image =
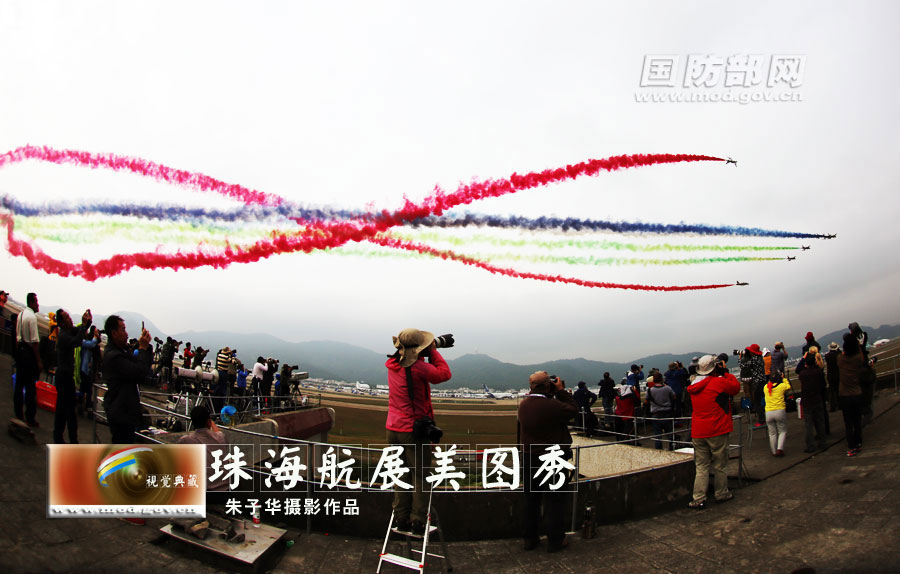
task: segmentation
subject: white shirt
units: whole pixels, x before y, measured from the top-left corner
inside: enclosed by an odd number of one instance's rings
[[[33,310],[29,307],[25,307],[19,315],[17,323],[17,329],[16,333],[17,341],[22,341],[26,343],[40,343],[36,316]]]
[[[261,380],[263,376],[267,371],[267,367],[261,363],[257,362],[254,366],[252,370],[252,377],[258,378]]]

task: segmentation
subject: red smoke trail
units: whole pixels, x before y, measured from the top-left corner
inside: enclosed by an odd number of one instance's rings
[[[711,156],[691,154],[639,154],[616,156],[604,159],[595,159],[559,168],[545,170],[541,172],[532,172],[521,175],[514,173],[509,178],[485,181],[462,186],[455,192],[448,194],[439,189],[420,204],[416,205],[408,201],[404,207],[393,213],[383,211],[378,219],[393,226],[432,215],[439,216],[446,210],[482,199],[501,196],[554,183],[575,179],[579,177],[596,175],[601,171],[614,171],[625,168],[646,166],[658,164],[703,161],[724,161],[723,159]]]
[[[134,158],[112,154],[98,154],[75,150],[58,150],[45,146],[34,146],[26,145],[0,155],[0,169],[9,164],[18,163],[29,159],[62,165],[69,164],[93,169],[104,168],[114,171],[128,171],[162,182],[170,183],[199,191],[211,191],[239,200],[248,205],[256,204],[271,206],[279,206],[283,201],[282,197],[248,189],[239,185],[226,183],[201,173],[184,171],[139,158]]]
[[[592,281],[556,275],[550,275],[517,271],[513,269],[500,267],[448,250],[439,250],[429,246],[410,242],[379,234],[369,239],[372,243],[396,249],[401,249],[459,262],[477,267],[492,273],[515,278],[531,279],[556,283],[573,284],[586,287],[646,291],[687,291],[716,289],[734,286],[732,284],[720,284],[681,286],[661,286],[634,284],[622,284]]]
[[[119,274],[134,267],[145,269],[191,269],[203,266],[222,268],[232,263],[250,263],[275,254],[337,247],[349,241],[367,240],[392,227],[432,215],[442,215],[445,210],[489,197],[496,197],[600,172],[665,163],[724,160],[712,156],[681,154],[639,154],[591,160],[568,166],[461,186],[457,191],[447,194],[440,189],[417,205],[407,200],[403,208],[392,212],[385,210],[368,223],[339,221],[308,222],[306,230],[297,234],[273,234],[272,239],[262,240],[246,248],[228,248],[222,253],[195,252],[168,254],[153,252],[118,255],[92,263],[85,261],[73,264],[52,258],[35,245],[15,238],[12,216],[0,216],[0,221],[7,225],[8,250],[13,255],[23,256],[37,269],[63,276],[79,276],[90,281]],[[116,171],[125,170],[161,181],[203,191],[213,191],[242,201],[248,204],[278,205],[285,201],[280,197],[225,183],[203,174],[178,170],[141,159],[69,150],[56,150],[46,147],[24,146],[0,156],[0,168],[29,158],[59,164],[72,164],[94,168],[101,167]],[[510,276],[568,282],[599,287],[606,284],[578,280],[518,273],[512,270]],[[483,269],[493,272],[502,272],[500,268],[481,262]]]
[[[332,246],[333,238],[321,237],[279,235],[268,241],[260,241],[248,248],[229,248],[220,253],[206,253],[202,252],[167,254],[149,252],[127,255],[118,255],[93,263],[85,261],[75,264],[63,262],[50,256],[29,242],[16,239],[13,232],[13,220],[11,216],[0,214],[0,223],[7,225],[7,237],[10,254],[26,257],[34,268],[65,277],[78,276],[90,281],[101,278],[114,276],[134,267],[151,270],[160,268],[189,269],[205,266],[223,268],[233,263],[248,263],[279,253],[302,250],[307,252]],[[598,282],[566,277],[517,271],[513,269],[503,268],[447,250],[441,250],[388,237],[377,232],[366,240],[379,245],[421,253],[474,266],[492,273],[510,277],[571,284],[588,287],[656,291],[684,291],[714,289],[733,286],[731,284],[723,284],[688,286],[660,286]]]

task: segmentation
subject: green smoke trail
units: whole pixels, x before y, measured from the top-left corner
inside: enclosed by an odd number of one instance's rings
[[[485,253],[467,253],[466,256],[483,261],[491,262],[500,261],[508,261],[543,264],[560,264],[590,266],[634,265],[655,266],[695,265],[700,264],[784,260],[784,257],[755,257],[745,256],[723,257],[704,257],[677,259],[600,257],[588,256],[589,257],[549,255],[528,255]],[[357,246],[345,245],[340,247],[323,251],[333,255],[360,257],[383,257],[416,259],[432,257],[424,254],[373,249]]]
[[[272,233],[271,226],[226,225],[206,222],[202,224],[196,222],[129,220],[97,220],[66,217],[19,217],[17,221],[17,231],[32,238],[63,243],[80,244],[105,240],[148,242],[170,245],[179,244],[201,244],[221,248],[253,242]],[[509,248],[535,246],[547,249],[570,247],[586,249],[612,249],[634,251],[727,251],[748,250],[755,251],[797,249],[792,247],[689,245],[643,245],[601,240],[567,240],[505,239],[479,233],[471,238],[446,237],[436,233],[397,233],[391,234],[407,240],[445,242],[458,246],[480,243]],[[586,266],[640,265],[667,266],[779,260],[784,258],[743,256],[679,258],[681,259],[608,257],[544,254],[476,253],[466,255],[486,262],[507,261],[541,264],[560,264]],[[425,254],[370,248],[358,245],[346,245],[323,252],[342,256],[419,259],[432,258]],[[302,229],[292,228],[295,232],[302,233]]]
[[[19,216],[16,226],[18,232],[31,238],[61,243],[82,244],[109,240],[158,243],[163,244],[204,244],[212,246],[221,246],[248,243],[270,236],[273,230],[270,224],[224,224],[212,222],[182,221],[150,221],[135,218],[113,219],[90,219],[66,217],[25,217]],[[750,252],[798,250],[790,246],[657,244],[653,245],[581,238],[552,240],[531,238],[515,239],[479,234],[466,238],[426,231],[416,232],[403,231],[392,235],[405,240],[424,243],[448,243],[456,248],[480,244],[509,248],[535,247],[549,250],[567,248],[640,252]],[[298,231],[294,227],[275,231]]]
[[[466,246],[475,243],[488,244],[499,247],[537,247],[547,249],[571,248],[644,252],[686,252],[709,251],[725,252],[730,251],[764,251],[797,250],[798,247],[783,246],[703,245],[673,244],[666,243],[653,245],[602,240],[582,239],[549,240],[533,239],[511,239],[482,234],[477,234],[466,238],[456,237],[428,231],[394,231],[391,235],[405,240],[426,243],[449,243],[455,247]]]
[[[239,225],[208,223],[203,224],[175,221],[150,221],[134,218],[108,219],[95,219],[64,217],[21,217],[16,218],[16,231],[33,239],[60,243],[79,244],[95,243],[107,240],[156,243],[161,244],[203,244],[213,246],[222,246],[249,243],[271,235],[272,225],[256,225],[243,223]]]

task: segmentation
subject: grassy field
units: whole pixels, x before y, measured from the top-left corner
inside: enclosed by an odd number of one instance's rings
[[[474,449],[475,444],[516,444],[516,413],[514,409],[508,413],[475,415],[471,414],[462,415],[442,414],[437,415],[437,425],[445,432],[441,444],[471,445]],[[382,444],[386,442],[385,424],[387,413],[386,404],[384,410],[360,409],[349,403],[333,402],[327,405],[335,409],[335,424],[329,435],[329,442],[359,445]],[[495,409],[496,405],[481,405],[481,409]],[[467,410],[479,410],[474,405]]]
[[[458,410],[471,411],[476,410],[517,412],[517,402],[512,400],[499,402],[489,402],[479,401],[463,402],[459,401],[449,402],[445,402],[433,400],[433,408],[438,411],[453,410]],[[387,408],[387,399],[378,398],[360,397],[352,395],[337,395],[322,395],[322,403],[330,406],[336,404],[345,404],[349,406],[358,405],[368,405]]]

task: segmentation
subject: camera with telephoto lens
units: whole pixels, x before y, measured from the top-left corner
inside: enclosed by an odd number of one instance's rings
[[[439,336],[435,336],[434,341],[436,348],[450,348],[454,346],[455,342],[454,336],[451,334],[446,334]]]
[[[426,417],[415,420],[413,428],[413,434],[416,439],[423,441],[427,440],[429,443],[436,444],[439,442],[443,435],[443,430],[437,427],[434,420]]]

